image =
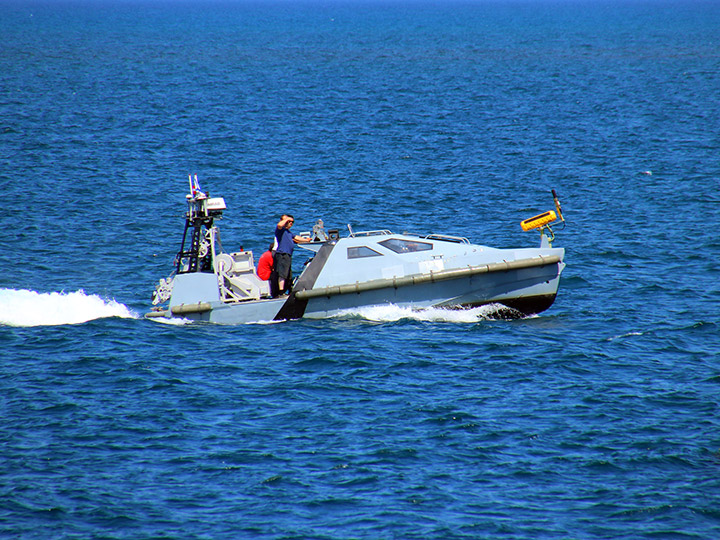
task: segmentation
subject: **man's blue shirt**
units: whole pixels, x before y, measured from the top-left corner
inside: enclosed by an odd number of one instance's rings
[[[276,228],[275,235],[278,243],[277,252],[284,253],[292,254],[294,247],[294,242],[293,240],[294,236],[290,230],[283,228]]]

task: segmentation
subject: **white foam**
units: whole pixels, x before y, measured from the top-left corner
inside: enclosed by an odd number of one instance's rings
[[[182,326],[187,324],[191,324],[192,320],[180,317],[153,317],[149,319],[150,321],[162,324],[178,326]]]
[[[96,295],[87,295],[83,290],[67,293],[63,292],[41,293],[29,290],[0,289],[0,325],[5,325],[21,327],[38,326],[77,324],[100,318],[114,317],[127,318],[139,318],[128,307],[113,300],[106,300]]]
[[[506,308],[499,304],[493,304],[467,309],[447,309],[437,308],[415,309],[389,304],[363,307],[343,311],[338,318],[359,317],[376,322],[392,322],[400,320],[413,320],[429,322],[475,323],[481,320],[493,319],[497,315],[498,311]]]

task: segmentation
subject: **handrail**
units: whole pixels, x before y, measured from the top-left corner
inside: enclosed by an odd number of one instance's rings
[[[453,236],[451,235],[435,234],[434,233],[421,237],[427,239],[434,239],[443,241],[447,241],[457,243],[470,244],[469,239],[465,237]]]
[[[388,235],[394,234],[389,230],[373,230],[369,231],[351,232],[350,236],[352,237],[365,236]]]

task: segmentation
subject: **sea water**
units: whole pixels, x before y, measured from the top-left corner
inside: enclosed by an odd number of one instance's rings
[[[206,538],[210,539],[599,538],[720,538],[720,325],[720,4],[700,1],[348,1],[20,2],[0,2],[0,231],[0,536],[10,538]],[[220,224],[224,248],[265,251],[281,212],[294,213],[298,233],[322,218],[328,228],[452,234],[495,247],[534,247],[539,235],[520,231],[519,221],[552,208],[551,188],[559,193],[568,224],[556,227],[556,245],[567,249],[558,300],[543,314],[522,320],[493,320],[484,308],[460,312],[370,306],[329,320],[237,325],[161,324],[144,318],[156,280],[169,275],[181,239],[188,173],[229,205]],[[296,250],[296,274],[305,258]]]

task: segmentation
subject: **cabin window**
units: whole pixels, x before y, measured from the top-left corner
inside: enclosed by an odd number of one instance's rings
[[[382,254],[368,247],[364,246],[360,246],[356,247],[351,247],[347,248],[347,253],[348,259],[352,259],[363,258],[369,257],[382,256]]]
[[[397,253],[405,253],[422,251],[433,250],[433,244],[424,242],[395,239],[389,239],[378,243]]]

